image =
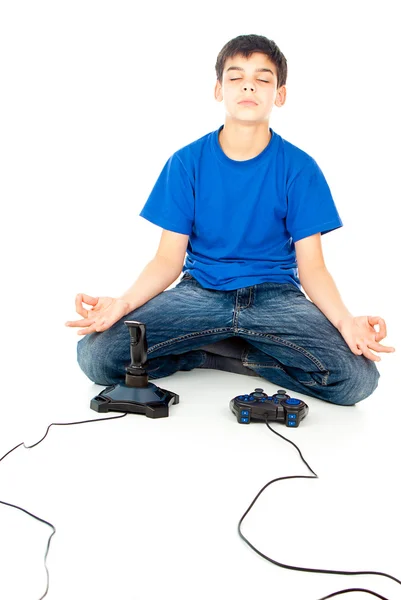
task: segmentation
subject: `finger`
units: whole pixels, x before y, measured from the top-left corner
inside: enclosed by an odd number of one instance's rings
[[[72,327],[82,327],[92,325],[90,324],[94,323],[94,319],[79,319],[81,320],[73,321],[69,321],[65,323],[65,326]]]
[[[113,324],[109,321],[103,320],[99,321],[98,319],[94,320],[86,319],[82,319],[84,320],[75,322],[83,326],[88,322],[88,326],[83,329],[80,329],[77,331],[78,335],[86,335],[89,333],[100,333],[101,331],[105,331]]]
[[[347,340],[347,343],[354,354],[359,355],[363,354],[363,347],[367,345],[362,337],[360,339],[352,340],[354,339]]]
[[[87,311],[83,308],[82,304],[83,300],[83,294],[77,294],[75,300],[75,304],[76,312],[83,317],[84,317],[88,316],[86,315]]]
[[[86,335],[92,333],[96,332],[95,331],[93,327],[94,326],[83,329],[77,331],[77,335]]]
[[[87,304],[94,306],[96,305],[99,299],[98,297],[92,297],[88,295],[85,294],[81,294],[82,298],[84,303]]]
[[[75,302],[76,312],[83,317],[87,317],[88,310],[83,307],[82,303],[88,304],[94,306],[97,304],[98,298],[94,298],[85,294],[79,293],[76,297]]]
[[[386,324],[384,319],[378,316],[368,316],[368,321],[371,326],[378,325],[379,325],[379,331],[378,333],[375,329],[375,337],[376,341],[380,341],[386,337],[387,335],[387,329]]]
[[[92,333],[96,333],[101,332],[108,328],[108,326],[103,325],[105,324],[100,324],[96,322],[92,323],[89,327],[87,327],[84,329],[78,330],[77,334],[80,335],[84,335]]]
[[[376,362],[382,361],[380,360],[382,359],[369,350],[369,348],[365,345],[360,345],[359,350],[361,351],[358,353],[362,354],[367,358]]]
[[[390,353],[395,351],[395,348],[393,347],[384,346],[376,342],[368,342],[368,346],[373,350],[380,352],[385,352]]]

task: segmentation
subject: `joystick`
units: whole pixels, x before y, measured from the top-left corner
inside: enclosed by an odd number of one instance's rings
[[[278,390],[277,393],[270,397],[264,393],[263,388],[256,388],[253,393],[238,396],[230,400],[230,408],[237,417],[238,423],[247,424],[252,420],[284,422],[287,427],[297,427],[302,419],[307,415],[309,410],[308,405],[304,402],[295,398],[291,398],[283,389]]]
[[[148,377],[146,369],[147,359],[147,345],[145,324],[135,321],[124,321],[129,330],[130,338],[130,349],[131,363],[126,369],[125,383],[117,384],[107,387],[91,400],[89,408],[102,413],[112,411],[144,414],[151,418],[169,417],[169,405],[179,403],[179,396],[148,382]]]

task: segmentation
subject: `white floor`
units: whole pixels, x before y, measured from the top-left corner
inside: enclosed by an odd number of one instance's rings
[[[366,587],[390,599],[401,598],[401,586],[382,576],[346,576],[305,573],[281,568],[260,557],[238,536],[237,523],[261,488],[273,478],[289,475],[310,475],[294,447],[270,432],[264,424],[239,425],[229,409],[229,399],[263,384],[260,378],[199,369],[158,380],[158,384],[179,394],[181,403],[171,408],[169,418],[153,420],[137,414],[113,421],[51,428],[45,440],[33,449],[18,448],[0,464],[0,499],[20,506],[55,525],[57,531],[51,542],[48,560],[50,576],[49,600],[160,600],[243,599],[316,600],[337,590],[353,587]],[[400,387],[396,370],[397,353],[384,357],[379,365],[382,376],[376,393],[355,407],[341,407],[292,393],[308,402],[310,413],[295,431],[275,423],[274,428],[297,444],[319,479],[296,479],[276,483],[265,490],[243,522],[242,532],[259,551],[282,563],[310,568],[383,571],[401,579],[399,555],[400,521],[399,455]],[[75,364],[76,335],[58,329],[29,342],[29,326],[25,353],[17,343],[9,348],[7,376],[3,382],[0,456],[21,441],[30,446],[40,439],[51,422],[67,422],[103,417],[89,408],[90,399],[102,388],[91,384]],[[43,561],[50,528],[19,511],[0,505],[0,565],[0,597],[6,600],[38,600],[44,593],[47,581]],[[278,388],[266,381],[262,387],[271,395]],[[367,598],[366,593],[354,593],[352,598]]]
[[[327,569],[385,571],[401,580],[400,459],[400,300],[396,290],[399,273],[399,180],[400,98],[397,72],[400,53],[397,2],[254,2],[233,11],[233,2],[212,2],[193,16],[185,2],[112,4],[108,2],[16,2],[0,3],[0,44],[3,51],[0,126],[2,225],[0,240],[1,270],[1,365],[0,458],[21,441],[30,446],[42,438],[49,424],[98,418],[88,405],[100,388],[89,383],[75,362],[76,335],[62,324],[74,318],[75,293],[118,296],[130,286],[157,251],[161,230],[138,216],[168,157],[183,146],[218,128],[225,121],[225,108],[214,100],[213,66],[224,43],[241,33],[265,34],[276,42],[289,61],[288,98],[285,106],[272,112],[271,129],[312,156],[326,177],[345,227],[324,237],[325,260],[350,311],[356,315],[380,315],[387,320],[389,336],[383,344],[396,346],[397,353],[383,356],[379,366],[382,376],[376,393],[355,407],[340,407],[307,397],[310,414],[295,431],[278,424],[272,426],[295,442],[319,478],[281,481],[267,488],[244,520],[243,533],[255,547],[275,560],[297,566]],[[239,425],[229,409],[230,398],[260,386],[262,379],[200,369],[176,374],[157,383],[181,395],[169,418],[152,420],[137,414],[102,423],[52,427],[43,443],[29,450],[21,447],[0,462],[0,500],[19,505],[56,526],[48,557],[50,588],[45,600],[315,600],[348,587],[368,587],[390,600],[401,600],[401,585],[380,576],[344,576],[299,572],[278,567],[255,553],[238,535],[238,522],[261,488],[276,477],[310,474],[295,448],[261,424]],[[46,589],[44,556],[51,529],[18,510],[0,504],[0,600],[40,600]],[[372,600],[365,592],[340,597]],[[266,382],[264,389],[272,394],[278,388]]]

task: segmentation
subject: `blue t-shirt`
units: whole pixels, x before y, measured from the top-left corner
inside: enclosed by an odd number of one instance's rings
[[[249,160],[239,161],[229,158],[222,150],[218,138],[222,127],[179,149],[166,162],[139,216],[165,229],[190,236],[183,271],[188,272],[205,288],[220,290],[232,290],[264,282],[292,283],[300,288],[294,242],[317,233],[325,234],[342,226],[330,189],[320,168],[312,157],[284,139],[270,128],[271,136],[270,142],[262,152]]]

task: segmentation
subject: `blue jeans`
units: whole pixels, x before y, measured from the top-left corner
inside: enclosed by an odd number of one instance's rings
[[[228,291],[203,288],[190,274],[185,274],[174,288],[164,291],[130,313],[104,332],[88,334],[78,341],[78,363],[86,375],[96,384],[109,385],[125,381],[125,369],[130,363],[129,332],[124,320],[135,320],[145,324],[148,347],[148,374],[150,380],[166,377],[180,370],[187,371],[197,368],[210,368],[261,377],[290,392],[298,392],[336,404],[352,405],[368,397],[376,389],[380,375],[374,362],[361,355],[353,354],[338,331],[318,308],[293,284],[268,282]]]

